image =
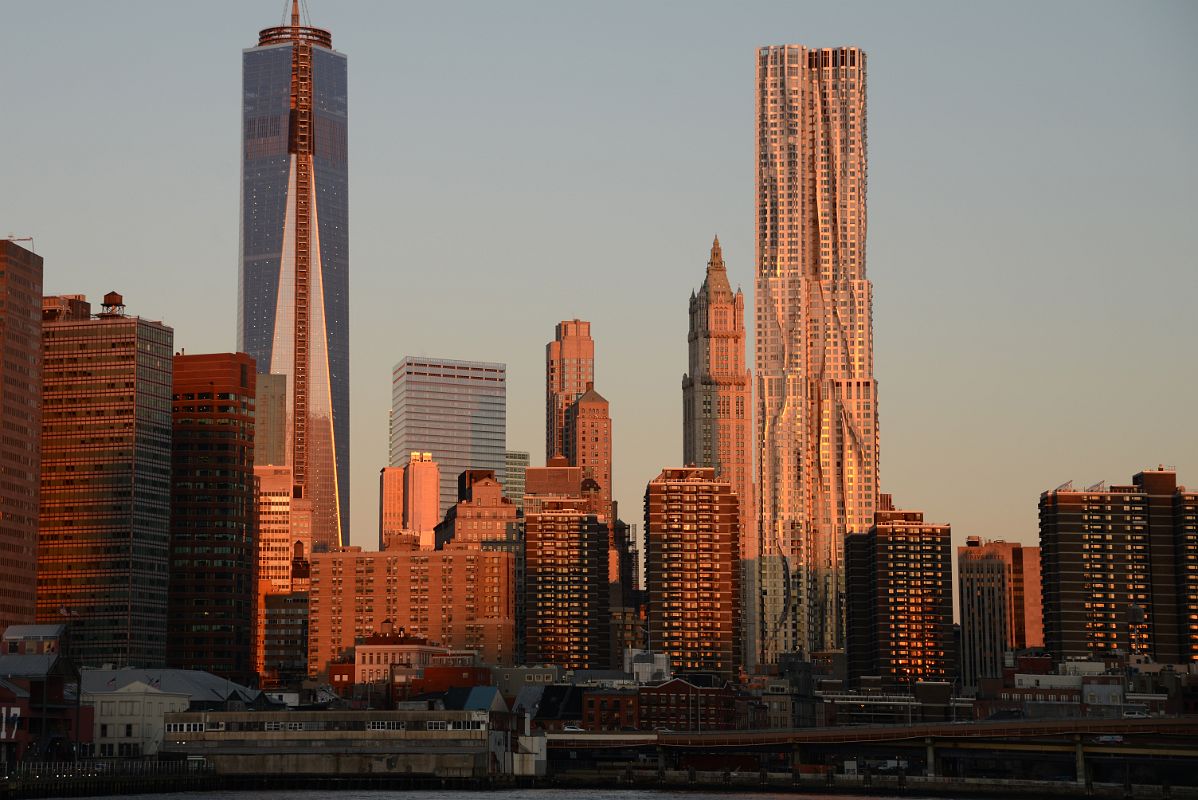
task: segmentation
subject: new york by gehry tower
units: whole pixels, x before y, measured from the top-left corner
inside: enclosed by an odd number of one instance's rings
[[[865,274],[866,208],[866,55],[858,48],[811,49],[796,45],[760,47],[756,69],[757,199],[756,358],[762,565],[762,659],[771,663],[781,652],[841,648],[844,642],[844,541],[846,533],[870,528],[878,497],[877,387],[873,375],[871,286]]]
[[[255,358],[258,372],[286,375],[286,465],[292,469],[295,496],[311,506],[313,546],[338,546],[348,525],[349,432],[347,87],[345,56],[333,50],[330,32],[301,24],[297,0],[293,0],[290,24],[260,31],[258,46],[243,51],[242,201],[238,347]]]

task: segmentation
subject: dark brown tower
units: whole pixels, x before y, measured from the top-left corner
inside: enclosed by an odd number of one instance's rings
[[[255,363],[243,353],[174,356],[172,415],[171,561],[168,612],[167,663],[172,667],[204,670],[248,685],[256,679],[254,651],[257,552],[255,523],[256,485],[253,467],[254,450]]]
[[[41,413],[42,359],[41,352],[42,258],[6,239],[0,241],[0,412],[0,476],[0,505],[3,509],[0,519],[0,635],[9,624],[31,624],[35,618],[40,457],[39,441]]]

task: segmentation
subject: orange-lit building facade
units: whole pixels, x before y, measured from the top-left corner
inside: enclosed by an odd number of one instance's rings
[[[504,496],[504,489],[491,470],[469,470],[461,476],[460,487],[461,500],[449,510],[446,518],[437,530],[437,547],[455,545],[461,547],[480,548],[486,543],[507,541],[510,528],[517,520],[517,506]]]
[[[609,528],[607,518],[594,512],[594,500],[557,495],[537,497],[531,501],[537,509],[525,515],[525,661],[529,664],[551,664],[567,669],[607,669],[610,663]],[[529,468],[525,499],[526,509],[530,505],[531,491],[539,468]]]
[[[1041,563],[1045,649],[1056,659],[1098,658],[1118,652],[1135,656],[1147,656],[1160,663],[1193,663],[1198,661],[1198,495],[1178,485],[1176,472],[1164,466],[1136,473],[1129,485],[1107,487],[1104,483],[1078,491],[1068,484],[1042,494],[1039,502]]]
[[[0,635],[9,625],[34,623],[36,610],[38,518],[39,511],[42,368],[42,337],[41,333],[43,258],[11,241],[0,240],[0,349],[0,429],[5,432],[0,438],[0,504],[3,509],[0,519]]]
[[[309,673],[314,676],[325,673],[330,662],[346,653],[360,639],[381,631],[385,620],[413,635],[458,650],[476,650],[484,664],[513,665],[515,656],[513,554],[457,546],[435,551],[394,549],[383,552],[365,552],[355,546],[313,555],[311,565],[311,590],[309,630]]]
[[[306,588],[295,584],[294,567],[296,560],[306,561],[312,548],[310,528],[305,524],[304,503],[291,497],[293,485],[289,467],[255,467],[254,472],[258,481],[257,504],[257,576],[260,580],[270,582],[269,591],[273,593],[285,593]]]
[[[1005,652],[1043,646],[1040,592],[1039,548],[1001,540],[984,542],[978,537],[970,536],[965,547],[958,547],[958,600],[960,609],[961,637],[960,667],[963,687],[974,688],[980,678],[1001,678]]]
[[[878,502],[878,403],[872,352],[872,287],[866,275],[866,54],[857,47],[810,49],[796,44],[758,48],[756,76],[756,147],[757,238],[755,326],[759,491],[761,507],[762,661],[773,664],[780,653],[800,651],[807,653],[844,647],[844,539],[849,533],[869,531]]]
[[[548,460],[546,467],[529,467],[526,471],[526,486],[523,509],[525,515],[539,511],[545,500],[555,498],[576,498],[580,496],[583,477],[582,467],[571,466],[564,456],[557,456]]]
[[[608,401],[595,391],[592,383],[588,382],[584,392],[566,411],[565,455],[570,464],[582,468],[584,481],[590,479],[596,483],[590,490],[596,493],[599,507],[610,522],[614,522],[615,516],[612,504],[612,423]]]
[[[923,511],[895,510],[888,495],[882,495],[874,526],[866,533],[851,534],[845,542],[849,592],[846,601],[848,632],[846,655],[850,685],[859,685],[864,676],[878,676],[886,687],[908,689],[917,681],[952,681],[955,677],[956,662],[953,640],[951,529],[950,525],[925,523]]]
[[[649,639],[655,651],[669,654],[672,671],[715,673],[727,679],[735,678],[743,661],[741,649],[741,595],[739,561],[739,503],[732,483],[717,479],[713,467],[690,467],[664,470],[647,487],[645,498],[645,544]]]
[[[277,685],[280,673],[296,675],[294,662],[303,661],[299,674],[306,674],[308,559],[312,551],[309,502],[292,497],[294,485],[290,468],[278,466],[256,466],[254,472],[257,482],[256,510],[257,554],[257,613],[255,619],[255,663],[262,687]],[[303,611],[303,652],[299,657],[295,652],[299,636],[297,616],[301,607]]]
[[[560,322],[555,329],[555,339],[546,345],[546,461],[557,455],[566,455],[568,446],[566,439],[566,415],[569,408],[587,389],[595,381],[594,366],[594,343],[590,333],[590,322],[574,319]]]
[[[397,540],[404,535],[404,491],[405,471],[403,467],[385,467],[380,470],[379,485],[379,550],[386,550],[391,542]]]
[[[403,514],[403,528],[415,534],[422,547],[431,547],[434,531],[441,518],[440,512],[442,485],[439,465],[430,452],[412,452],[404,469]]]
[[[743,292],[731,289],[718,237],[713,242],[704,282],[697,293],[692,293],[689,304],[688,371],[683,377],[683,463],[714,468],[716,478],[731,483],[738,498],[739,509],[742,631],[744,660],[751,668],[759,659],[758,629],[759,613],[757,515],[753,479],[752,383],[745,361],[746,343]]]
[[[172,421],[171,559],[168,613],[167,666],[175,668],[203,670],[251,686],[257,675],[254,660],[256,594],[256,481],[254,473],[255,395],[255,363],[244,353],[175,355],[173,370]]]
[[[82,667],[103,665],[157,667],[165,666],[170,538],[173,330],[162,323],[125,315],[122,297],[114,291],[105,296],[102,313],[92,318],[89,304],[78,295],[43,299],[42,475],[38,551],[37,621],[54,624],[70,619],[73,660]]]

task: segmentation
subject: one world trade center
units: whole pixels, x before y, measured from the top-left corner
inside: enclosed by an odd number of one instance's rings
[[[333,50],[331,32],[301,24],[297,2],[293,2],[290,24],[261,30],[257,46],[243,51],[242,175],[238,347],[256,359],[258,372],[285,376],[285,465],[292,470],[293,508],[309,510],[312,546],[318,550],[341,545],[348,522],[349,433],[347,83],[346,56]]]

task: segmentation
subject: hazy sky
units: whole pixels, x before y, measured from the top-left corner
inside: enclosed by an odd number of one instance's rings
[[[959,542],[971,534],[1035,541],[1037,495],[1067,480],[1124,482],[1147,465],[1175,464],[1183,482],[1198,486],[1198,269],[1198,3],[1152,3],[506,2],[419,3],[307,0],[313,24],[333,30],[335,48],[349,55],[353,544],[375,546],[377,470],[386,463],[391,366],[406,354],[503,361],[509,365],[509,449],[528,449],[543,464],[543,351],[558,319],[591,319],[597,352],[597,387],[613,405],[616,491],[624,519],[639,523],[645,482],[681,460],[681,395],[689,293],[701,282],[712,234],[719,233],[733,283],[743,285],[751,309],[754,248],[754,48],[762,44],[859,45],[868,52],[869,224],[867,268],[874,285],[875,365],[880,387],[881,487],[936,521],[950,521]],[[56,2],[0,0],[0,234],[33,235],[45,263],[46,293],[122,291],[132,313],[166,321],[189,353],[235,348],[239,198],[240,51],[284,17],[284,0]]]

